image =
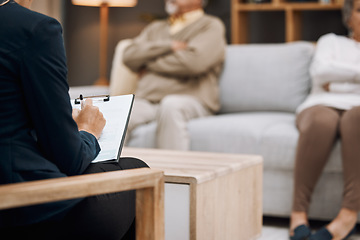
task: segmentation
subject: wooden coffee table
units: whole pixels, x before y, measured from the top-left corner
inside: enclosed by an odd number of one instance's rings
[[[137,148],[129,148],[125,147],[122,152],[122,157],[137,157],[146,162],[151,168],[164,170],[165,176],[165,240],[246,240],[255,239],[261,234],[262,222],[262,176],[263,160],[261,156],[202,152],[186,152],[166,150]]]

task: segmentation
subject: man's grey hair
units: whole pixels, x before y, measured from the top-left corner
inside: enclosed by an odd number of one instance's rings
[[[342,12],[343,22],[346,28],[348,28],[349,31],[351,31],[351,29],[349,29],[349,23],[352,15],[353,9],[354,0],[344,0],[343,9],[342,7]]]

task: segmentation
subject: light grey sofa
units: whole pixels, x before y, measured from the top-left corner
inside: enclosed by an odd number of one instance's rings
[[[261,154],[264,158],[263,213],[267,216],[281,216],[288,217],[291,209],[292,197],[294,158],[297,144],[298,134],[295,124],[295,109],[306,97],[310,91],[311,81],[309,74],[309,68],[315,48],[312,43],[302,42],[295,43],[271,44],[229,45],[227,48],[225,65],[220,81],[220,91],[221,109],[217,115],[193,120],[189,122],[188,128],[191,136],[191,150],[198,151],[251,154]],[[309,216],[313,219],[320,219],[324,220],[333,218],[340,208],[342,192],[342,173],[340,147],[339,141],[335,147],[314,194]],[[155,122],[137,127],[131,134],[128,146],[154,148],[156,123]]]

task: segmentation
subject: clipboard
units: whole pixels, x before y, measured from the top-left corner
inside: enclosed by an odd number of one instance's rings
[[[93,105],[98,107],[103,114],[106,120],[106,124],[101,135],[98,140],[101,150],[97,157],[91,163],[102,162],[110,162],[119,161],[121,153],[125,140],[128,124],[130,117],[134,100],[134,94],[129,94],[127,95],[114,96],[106,95],[81,97],[77,98],[72,101],[72,107],[80,109],[81,107],[81,100],[88,98],[93,98]]]

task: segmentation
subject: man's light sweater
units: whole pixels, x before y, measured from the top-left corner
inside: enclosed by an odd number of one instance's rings
[[[297,109],[297,113],[299,113],[303,110],[312,106],[319,105],[323,105],[343,110],[348,110],[355,106],[360,106],[360,43],[352,39],[342,36],[338,36],[331,33],[323,36],[319,39],[313,61],[309,71],[313,82],[311,94],[308,97]],[[330,83],[329,87],[330,89],[328,93],[322,86],[327,83]]]
[[[142,32],[124,51],[123,61],[125,65],[135,72],[145,71],[138,83],[138,87],[135,94],[139,98],[143,98],[155,103],[160,102],[163,97],[169,94],[187,94],[195,97],[206,107],[215,113],[219,108],[218,83],[218,79],[222,69],[224,59],[226,42],[225,37],[225,29],[223,23],[217,18],[204,14],[196,20],[174,33],[170,31],[171,27],[169,21],[165,20],[153,22],[147,27]],[[172,40],[186,42],[188,46],[186,49],[177,51],[171,49]]]

